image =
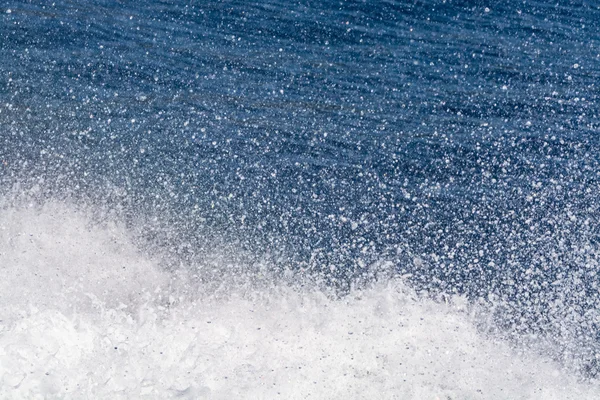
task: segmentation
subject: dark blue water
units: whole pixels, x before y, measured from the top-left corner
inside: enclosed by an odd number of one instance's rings
[[[13,1],[0,7],[0,190],[27,201],[53,199],[71,200],[98,210],[98,216],[115,215],[128,222],[140,245],[162,259],[166,268],[201,265],[218,246],[246,271],[266,259],[276,272],[294,271],[294,278],[320,282],[343,295],[350,287],[366,285],[377,275],[403,275],[416,289],[433,295],[460,294],[494,308],[494,331],[517,338],[533,332],[557,338],[559,358],[576,353],[585,376],[598,373],[599,306],[600,186],[600,9],[592,2],[507,2],[501,6],[477,2],[216,1],[194,2],[153,0],[145,2]]]

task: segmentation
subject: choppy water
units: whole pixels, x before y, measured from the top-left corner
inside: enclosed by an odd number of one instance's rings
[[[152,1],[142,3],[101,1],[13,2],[0,6],[0,264],[0,394],[9,398],[149,397],[230,398],[597,398],[599,363],[599,156],[600,9],[591,2],[485,4],[481,2],[193,2]]]

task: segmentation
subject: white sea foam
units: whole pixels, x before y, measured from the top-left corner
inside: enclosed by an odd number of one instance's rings
[[[156,398],[263,399],[599,399],[600,387],[582,382],[542,356],[516,349],[478,332],[464,305],[459,302],[444,304],[418,298],[399,281],[387,281],[337,300],[315,289],[293,289],[282,284],[268,289],[240,290],[232,286],[227,296],[211,296],[184,279],[162,271],[154,262],[139,254],[128,238],[126,230],[115,224],[93,225],[86,216],[56,203],[39,208],[22,209],[8,208],[0,214],[0,399]],[[189,291],[186,298],[179,297],[185,290]]]

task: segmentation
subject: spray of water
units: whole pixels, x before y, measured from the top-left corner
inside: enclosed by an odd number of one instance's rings
[[[581,382],[558,364],[540,354],[495,338],[479,330],[483,316],[459,297],[436,301],[419,296],[398,278],[386,279],[340,297],[308,285],[292,285],[281,279],[235,279],[225,276],[215,257],[211,263],[168,273],[153,258],[141,253],[124,227],[111,221],[100,223],[74,206],[49,201],[43,206],[5,206],[0,215],[0,350],[0,397],[5,398],[190,398],[307,398],[496,399],[500,398],[597,399],[598,387],[592,382]],[[251,274],[260,275],[260,268]]]

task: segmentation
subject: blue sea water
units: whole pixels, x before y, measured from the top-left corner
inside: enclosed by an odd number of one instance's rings
[[[58,317],[35,317],[47,311],[87,319],[100,344],[105,331],[124,329],[127,323],[93,317],[94,306],[77,306],[79,301],[36,293],[37,277],[57,269],[55,290],[44,294],[91,292],[102,307],[124,315],[139,306],[140,293],[171,279],[166,302],[177,311],[165,311],[167,320],[151,339],[166,345],[178,322],[204,316],[196,304],[210,304],[228,318],[242,307],[229,297],[258,302],[264,321],[301,321],[305,312],[268,304],[307,302],[315,319],[295,327],[319,333],[331,310],[372,327],[396,326],[402,312],[444,322],[454,314],[446,309],[459,303],[485,344],[464,343],[451,349],[446,365],[460,366],[469,348],[495,359],[491,343],[544,358],[570,379],[567,392],[595,398],[599,391],[595,377],[600,370],[600,275],[600,134],[600,7],[588,1],[487,3],[480,1],[87,1],[9,1],[0,5],[0,189],[2,196],[0,267],[15,280],[5,280],[2,341],[47,349],[42,339],[16,339],[19,323],[30,329]],[[222,387],[198,369],[203,360],[190,361],[194,379],[167,383],[137,375],[117,388],[97,388],[73,371],[92,370],[83,355],[55,369],[71,372],[49,383],[44,380],[59,373],[39,370],[42,380],[31,378],[23,365],[47,363],[35,353],[0,351],[0,381],[7,396],[37,393],[69,397],[66,382],[76,382],[89,395],[162,396],[165,388],[197,397],[275,398],[275,393],[256,391],[265,371],[282,369],[284,362],[274,356],[277,346],[260,343],[274,361],[264,365],[247,358],[229,368],[240,373]],[[477,385],[452,386],[453,379],[406,381],[405,372],[387,367],[349,377],[343,388],[303,389],[308,377],[291,375],[289,389],[295,396],[375,398],[503,398],[499,391],[479,394]],[[522,398],[553,398],[549,393],[519,392],[513,382],[531,381],[534,388],[550,386],[554,378],[492,376],[484,386],[512,387]],[[424,355],[396,353],[412,335],[425,335],[436,323],[424,329],[405,333],[379,355],[425,365]],[[384,317],[371,321],[357,299],[374,302],[393,301]],[[149,264],[165,277],[138,282],[146,273],[119,272],[122,266]],[[362,343],[339,350],[335,365],[351,350],[365,349],[385,336],[364,334]],[[285,353],[312,366],[323,348],[314,347],[311,354]],[[141,365],[181,365],[184,361],[158,361],[129,353]],[[323,332],[304,346],[340,341]],[[143,318],[138,315],[130,336],[143,337]],[[65,341],[54,350],[68,352],[82,343]],[[81,289],[80,281],[96,282],[107,290]],[[465,383],[479,375],[464,366]],[[450,327],[435,340],[451,342]],[[235,322],[229,321],[221,328],[233,335]],[[106,354],[104,367],[121,359]],[[225,351],[216,344],[212,354],[218,359]],[[410,296],[388,288],[399,283]],[[108,368],[98,381],[116,377]],[[434,343],[423,336],[416,348]],[[129,278],[139,287],[120,287]],[[254,345],[238,337],[240,348]],[[315,369],[309,380],[326,374]],[[343,318],[336,326],[347,334]],[[285,286],[296,294],[280,294]],[[19,291],[30,294],[17,301]]]

